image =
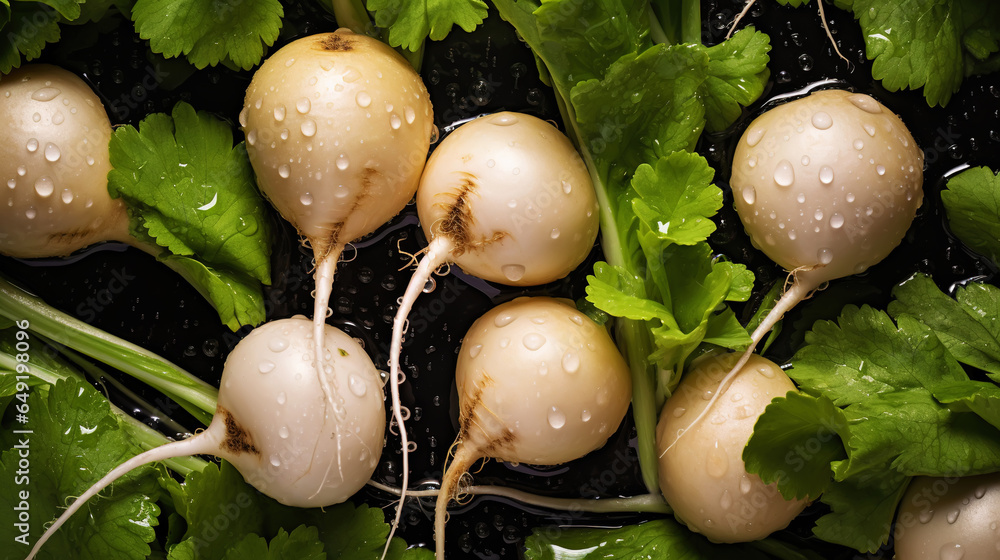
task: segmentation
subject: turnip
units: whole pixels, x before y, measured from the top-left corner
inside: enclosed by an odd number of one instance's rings
[[[922,201],[923,154],[900,119],[871,96],[840,90],[827,90],[775,107],[753,121],[739,141],[734,155],[731,185],[737,211],[753,244],[790,273],[791,283],[751,336],[753,342],[723,381],[702,414],[695,418],[692,426],[703,418],[753,352],[756,345],[785,313],[826,282],[862,272],[884,259],[901,241]]]
[[[459,480],[478,459],[484,458],[543,465],[559,464],[581,457],[603,445],[623,419],[630,401],[631,383],[628,367],[607,332],[568,303],[548,297],[522,297],[496,307],[475,321],[463,340],[457,361],[456,381],[460,413],[460,427],[436,502],[435,537],[437,558],[443,560],[446,509],[455,492]]]
[[[265,323],[242,340],[227,358],[221,381],[216,414],[206,430],[188,439],[153,448],[119,465],[85,492],[46,530],[27,557],[32,559],[50,535],[91,498],[120,476],[143,464],[180,456],[203,454],[215,455],[233,463],[252,486],[283,504],[300,507],[321,507],[343,502],[363,486],[373,472],[381,454],[385,425],[385,410],[381,382],[377,370],[361,346],[345,333],[331,326],[326,326],[325,360],[336,367],[325,374],[341,386],[349,388],[338,398],[338,415],[326,415],[324,398],[312,366],[315,342],[311,321],[302,316]]]
[[[110,122],[100,100],[83,80],[70,72],[55,66],[38,64],[23,66],[0,79],[3,100],[0,104],[0,144],[6,154],[0,163],[0,178],[4,183],[5,196],[0,199],[0,253],[20,258],[64,256],[100,241],[129,241],[127,216],[122,200],[113,200],[108,193]]]
[[[997,526],[1000,521],[1000,472],[978,476],[947,478],[917,477],[912,480],[902,500],[896,519],[894,535],[896,560],[982,560],[995,559],[1000,553],[1000,541],[997,534]]]
[[[426,88],[411,66],[390,47],[372,38],[343,29],[334,32],[308,36],[292,42],[270,56],[254,74],[239,121],[246,134],[248,154],[262,192],[312,248],[315,259],[314,337],[322,342],[336,264],[346,244],[375,230],[399,212],[414,195],[426,158],[433,126],[432,108]],[[335,409],[340,387],[327,385],[319,343],[315,359],[316,373],[329,406]]]
[[[742,451],[751,436],[756,421],[773,398],[783,396],[796,387],[778,365],[754,354],[741,369],[742,374],[733,381],[730,389],[731,397],[723,400],[712,413],[710,421],[689,429],[692,436],[679,440],[688,419],[708,409],[709,399],[729,369],[740,357],[735,353],[701,358],[684,377],[677,389],[664,405],[657,428],[657,448],[666,450],[659,458],[659,479],[661,491],[677,517],[690,528],[717,542],[745,542],[761,539],[785,526],[806,507],[807,501],[784,499],[773,484],[767,485],[755,474],[747,473],[742,457]]]
[[[421,178],[416,198],[421,227],[430,241],[425,254],[409,283],[394,318],[390,360],[390,384],[394,416],[400,430],[403,449],[403,493],[408,483],[408,443],[398,393],[400,352],[410,310],[433,272],[445,263],[455,262],[466,272],[480,278],[508,285],[523,286],[543,284],[563,278],[578,266],[592,250],[598,231],[598,205],[591,179],[582,160],[569,140],[548,122],[526,114],[504,112],[476,119],[457,128],[434,151]]]

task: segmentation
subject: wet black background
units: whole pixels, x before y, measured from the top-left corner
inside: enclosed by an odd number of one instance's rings
[[[1000,166],[1000,80],[996,77],[968,78],[946,109],[928,109],[921,92],[888,93],[872,79],[859,28],[848,13],[827,6],[828,23],[851,66],[834,56],[813,5],[794,10],[761,0],[740,25],[754,25],[771,36],[771,81],[760,101],[726,133],[704,136],[699,148],[717,170],[717,182],[728,198],[711,241],[716,250],[736,261],[748,264],[758,277],[757,292],[761,294],[786,274],[751,247],[733,210],[727,186],[729,157],[746,124],[774,97],[825,79],[840,80],[840,85],[871,94],[901,116],[926,154],[924,205],[901,247],[882,263],[860,276],[839,280],[788,315],[782,335],[768,353],[774,361],[787,361],[814,320],[835,318],[845,303],[886,305],[892,286],[916,271],[931,273],[943,288],[976,277],[996,282],[995,271],[948,235],[938,194],[945,176],[963,164]],[[17,261],[0,256],[0,269],[51,303],[101,328],[143,346],[214,383],[218,381],[226,354],[245,332],[230,334],[210,308],[190,286],[139,251],[105,244],[68,260]],[[527,290],[505,288],[455,274],[437,278],[437,289],[416,301],[403,354],[408,380],[401,388],[404,404],[412,410],[408,428],[419,449],[410,456],[412,487],[434,488],[456,429],[452,382],[456,352],[463,333],[477,316],[495,304],[526,294],[545,294],[576,298],[583,295],[584,278],[600,254],[596,248],[590,259],[566,280]],[[251,73],[218,68],[194,71],[182,61],[166,61],[150,52],[125,20],[80,28],[64,27],[64,40],[46,50],[42,60],[60,64],[86,77],[104,99],[113,123],[137,124],[149,112],[167,111],[180,99],[235,122]],[[457,30],[445,42],[428,44],[422,71],[435,107],[436,123],[444,135],[456,123],[484,113],[513,109],[559,120],[552,92],[540,82],[530,52],[503,21],[494,13],[473,36]],[[349,261],[338,266],[330,321],[363,341],[379,368],[386,369],[391,320],[409,275],[398,247],[412,254],[425,245],[412,206],[383,229],[344,252]],[[618,525],[648,518],[640,515],[567,514],[526,507],[499,498],[478,498],[453,509],[448,527],[450,558],[516,558],[530,529],[544,525]],[[556,496],[630,495],[643,492],[628,420],[603,449],[565,466],[538,468],[490,463],[474,476],[478,484],[496,483]],[[269,319],[311,312],[310,256],[300,246],[293,231],[275,215],[278,232],[273,260],[275,283],[267,292]],[[278,46],[303,35],[335,29],[334,19],[314,2],[286,2],[286,20]],[[720,42],[742,2],[733,0],[703,0],[704,43]],[[431,542],[432,503],[412,499],[406,506],[400,535],[412,544]],[[780,537],[820,551],[826,558],[851,558],[855,553],[809,538],[811,521],[823,511],[813,507]],[[399,483],[398,439],[390,438],[374,478],[389,484]],[[148,398],[191,431],[199,425],[167,401],[145,391]],[[365,488],[356,498],[392,511],[390,496]],[[148,412],[117,395],[117,401],[158,427]],[[749,317],[755,300],[739,311]],[[114,279],[129,278],[121,291]]]

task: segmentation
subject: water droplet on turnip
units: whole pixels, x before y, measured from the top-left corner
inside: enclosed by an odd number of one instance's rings
[[[283,178],[288,178],[290,175],[290,166],[286,164],[282,164],[284,165],[279,166],[278,171],[279,176]]]
[[[543,335],[536,333],[529,333],[523,337],[522,342],[525,348],[532,351],[535,351],[541,348],[546,343],[546,339]]]
[[[818,129],[823,130],[829,129],[832,125],[832,117],[827,113],[823,111],[819,111],[812,116],[812,123],[814,127]]]
[[[870,137],[874,137],[876,133],[876,130],[874,126],[870,124],[864,124],[863,127],[866,132]]]
[[[494,320],[494,325],[497,327],[504,327],[510,324],[515,318],[512,314],[504,313],[497,316]]]
[[[477,344],[472,346],[469,350],[469,354],[470,358],[474,358],[478,356],[481,352],[483,347],[482,344]]]
[[[847,98],[852,104],[866,112],[873,114],[878,114],[882,112],[882,110],[878,102],[868,95],[860,94],[854,94]]]
[[[37,90],[31,95],[31,99],[37,101],[46,102],[50,101],[56,97],[61,93],[60,89],[53,87],[44,87]]]
[[[392,129],[397,130],[401,127],[402,123],[401,118],[396,114],[394,113],[390,115],[390,125]]]
[[[307,137],[311,137],[315,135],[317,131],[317,125],[315,121],[311,119],[305,119],[300,126],[301,133]]]
[[[574,351],[568,351],[563,355],[562,362],[562,368],[568,373],[575,373],[579,370],[580,364],[580,358]]]
[[[752,185],[748,185],[742,189],[742,195],[744,200],[749,204],[754,204],[756,197],[756,190]]]
[[[885,174],[886,170],[884,166],[880,165],[876,166],[876,171],[878,175],[882,176]]]
[[[523,265],[517,264],[508,264],[501,267],[502,272],[507,279],[512,282],[517,282],[524,276],[526,269]]]
[[[44,150],[44,156],[47,161],[51,162],[55,162],[59,160],[61,156],[61,152],[59,148],[54,144],[48,143]]]
[[[758,127],[749,131],[747,135],[746,141],[748,146],[753,147],[759,143],[763,137],[766,130],[763,128]]]
[[[54,183],[48,176],[44,176],[38,179],[37,179],[34,185],[37,194],[42,197],[49,197],[54,191]]]
[[[794,171],[791,163],[787,160],[783,159],[776,165],[774,172],[774,180],[779,186],[786,187],[791,186],[794,182]]]
[[[548,413],[548,421],[550,425],[554,429],[559,429],[563,427],[566,423],[566,418],[565,414],[556,407],[552,407]]]
[[[284,105],[280,105],[275,107],[273,111],[274,118],[276,121],[281,122],[285,119],[286,115],[286,109]]]
[[[823,166],[819,173],[819,178],[822,184],[827,185],[831,184],[834,179],[834,172],[832,168],[828,166]]]
[[[34,153],[38,148],[39,144],[36,138],[32,138],[27,141],[26,147],[29,153]]]
[[[833,254],[831,249],[823,247],[819,249],[817,253],[817,257],[820,264],[826,265],[831,263],[833,259]]]
[[[289,344],[288,340],[284,338],[276,337],[278,338],[272,338],[268,343],[268,348],[273,352],[281,352],[288,348]]]
[[[721,478],[727,473],[729,465],[729,459],[728,454],[724,448],[719,447],[717,441],[715,445],[709,449],[706,459],[706,471],[712,478]]]
[[[363,380],[352,374],[348,378],[348,383],[351,393],[360,398],[365,396],[367,392],[367,386]]]
[[[830,221],[830,226],[835,229],[841,228],[844,224],[844,217],[837,213],[836,213],[831,216]]]
[[[336,163],[337,168],[342,171],[347,169],[349,166],[349,161],[346,155],[341,155],[338,159]]]

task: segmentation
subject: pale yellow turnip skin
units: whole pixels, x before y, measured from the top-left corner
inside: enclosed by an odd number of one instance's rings
[[[100,100],[83,80],[70,72],[52,65],[34,64],[23,66],[0,79],[0,150],[4,155],[0,160],[0,253],[21,258],[64,256],[99,241],[127,239],[127,220],[122,202],[111,198],[107,189],[107,175],[110,169],[109,150],[111,127],[107,114]]]
[[[816,285],[826,281],[859,273],[884,259],[901,241],[922,201],[923,154],[900,119],[870,96],[839,90],[827,90],[775,107],[753,121],[740,140],[734,155],[731,183],[735,206],[754,245],[787,270],[804,269],[806,278]]]
[[[766,485],[757,475],[746,472],[742,452],[753,431],[754,424],[772,399],[795,389],[794,384],[775,363],[753,354],[705,420],[690,428],[683,438],[677,439],[678,431],[687,428],[691,418],[697,416],[707,405],[722,379],[740,356],[736,353],[699,359],[685,375],[677,389],[664,405],[657,428],[657,448],[662,451],[677,440],[659,459],[659,479],[661,491],[677,517],[691,529],[716,542],[747,542],[760,539],[787,526],[808,504],[802,500],[785,500],[774,485]]]
[[[631,397],[631,379],[627,366],[607,332],[566,302],[548,297],[523,297],[498,306],[485,314],[474,323],[463,340],[456,369],[456,378],[465,446],[490,445],[489,457],[507,461],[552,465],[576,459],[602,446],[619,425],[627,410]]]
[[[433,125],[432,107],[425,87],[415,70],[397,53],[380,41],[342,29],[335,32],[310,36],[292,42],[271,55],[256,72],[247,91],[240,122],[246,135],[248,153],[262,192],[288,221],[311,242],[320,259],[332,250],[373,231],[397,214],[414,195],[427,154]]]
[[[917,477],[912,480],[900,504],[894,528],[895,560],[993,560],[1000,557],[1000,532],[996,529],[1000,523],[1000,473],[952,478]]]
[[[527,286],[551,282],[565,276],[577,267],[590,253],[598,232],[598,205],[592,182],[584,163],[568,138],[549,123],[527,114],[503,112],[474,120],[459,127],[447,137],[431,156],[417,192],[417,208],[423,230],[430,241],[442,235],[451,237],[455,244],[451,258],[466,272],[480,278],[508,285]],[[460,225],[448,217],[461,216]]]

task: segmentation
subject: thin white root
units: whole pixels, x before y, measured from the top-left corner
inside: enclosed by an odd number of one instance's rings
[[[436,500],[434,534],[436,560],[445,560],[444,541],[447,516],[447,507],[455,491],[458,482],[462,475],[466,473],[479,457],[480,452],[464,445],[459,445],[455,448],[455,453],[450,463],[445,468],[441,487]]]
[[[825,16],[825,13],[823,5],[823,0],[817,0],[817,3],[822,26],[836,54],[843,60],[848,63],[849,67],[852,65],[851,61],[841,53],[833,37]]]
[[[214,451],[212,441],[207,435],[199,435],[180,441],[174,442],[150,449],[126,461],[113,469],[77,498],[40,537],[27,556],[25,560],[32,560],[38,553],[47,540],[77,511],[92,497],[96,495],[117,479],[134,469],[146,464],[178,457],[202,454],[210,454]]]
[[[463,494],[473,496],[496,496],[518,501],[523,504],[559,511],[583,511],[597,513],[630,512],[671,513],[671,509],[660,494],[645,494],[622,498],[600,498],[596,499],[560,498],[541,496],[515,489],[499,486],[485,485],[487,486],[469,486],[462,489]],[[370,479],[367,485],[397,496],[402,496],[402,489],[389,486]],[[408,496],[417,498],[438,497],[441,492],[438,488],[428,490],[412,490],[407,492]]]
[[[749,11],[752,7],[755,4],[756,0],[748,0],[741,12],[737,16],[734,20],[730,27],[730,28],[725,37],[726,41],[730,38],[739,23],[742,19]]]
[[[402,341],[406,332],[407,318],[416,300],[434,271],[448,260],[455,244],[447,237],[438,235],[426,248],[426,253],[417,267],[408,284],[394,318],[389,360],[390,372],[389,382],[393,413],[393,417],[398,427],[402,449],[402,491],[382,556],[382,560],[386,557],[393,536],[401,520],[403,505],[408,485],[409,473],[408,457],[409,453],[409,445],[405,422],[399,395],[399,384],[401,383],[400,362]]]
[[[771,310],[751,335],[751,343],[736,363],[721,381],[716,391],[701,412],[687,427],[680,430],[676,438],[661,452],[660,457],[666,454],[683,436],[694,428],[710,411],[719,398],[727,389],[731,381],[738,375],[753,353],[757,345],[782,317],[792,308],[804,299],[816,288],[815,283],[796,276],[790,287],[782,295]]]
[[[335,415],[338,408],[335,402],[336,387],[331,387],[325,374],[325,332],[327,315],[337,263],[343,250],[343,245],[337,245],[324,257],[316,256],[316,271],[314,277],[315,290],[314,295],[313,326],[313,336],[315,344],[314,365],[324,395],[325,405],[324,423],[330,418],[331,409]],[[338,452],[337,461],[339,473],[343,480],[343,475],[339,453],[341,449],[339,423],[335,422],[336,430],[337,448]],[[321,437],[321,430],[317,437]]]

